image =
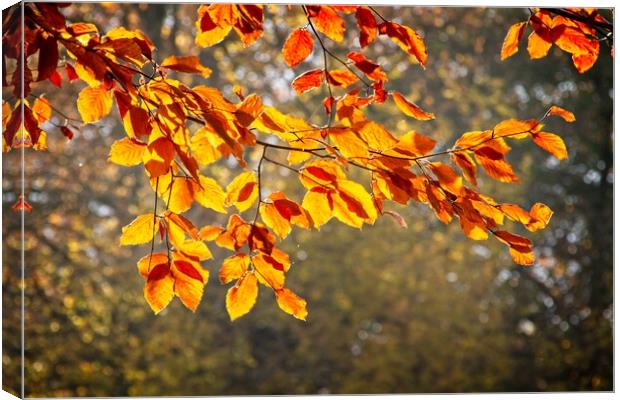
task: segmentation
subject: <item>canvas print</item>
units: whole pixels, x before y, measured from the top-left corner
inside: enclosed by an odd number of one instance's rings
[[[23,2],[2,10],[2,203],[2,388],[18,397],[84,397],[613,391],[613,345],[613,8],[422,7],[413,5],[114,3]]]

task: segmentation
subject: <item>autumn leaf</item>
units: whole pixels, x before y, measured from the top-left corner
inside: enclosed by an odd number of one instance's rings
[[[203,269],[199,264],[187,259],[178,258],[173,261],[171,268],[171,273],[174,279],[174,293],[189,310],[196,311],[202,297],[204,289],[209,277],[208,271]]]
[[[154,313],[157,314],[166,307],[171,302],[174,297],[174,287],[175,281],[170,273],[169,264],[159,264],[152,268],[148,275],[147,281],[144,288],[144,296]]]
[[[379,31],[381,34],[385,34],[402,49],[408,53],[414,56],[421,65],[425,67],[428,57],[427,49],[423,40],[415,30],[407,26],[398,24],[393,22],[386,21],[379,25]]]
[[[377,22],[369,8],[364,6],[357,7],[356,14],[355,14],[357,23],[360,30],[360,34],[359,39],[360,47],[364,48],[373,42],[377,36]]]
[[[252,272],[248,272],[236,282],[235,286],[231,287],[228,291],[226,297],[226,306],[229,316],[232,321],[248,313],[253,307],[255,305],[258,294],[258,284],[256,276]]]
[[[292,68],[304,61],[312,52],[314,42],[311,34],[306,29],[298,28],[291,33],[285,42],[282,51],[283,56],[288,66]]]
[[[122,232],[120,240],[120,244],[125,246],[128,245],[138,245],[150,242],[159,228],[159,219],[153,216],[153,214],[144,214],[139,216],[128,225],[122,228]]]
[[[576,121],[575,117],[573,113],[567,110],[557,106],[551,106],[547,113],[549,115],[556,115],[561,117],[565,121],[570,123]]]
[[[502,61],[510,57],[518,52],[518,46],[524,31],[525,26],[526,22],[520,22],[514,24],[510,27],[506,36],[503,43],[501,51],[501,59]]]
[[[357,82],[359,78],[355,74],[348,70],[344,69],[337,69],[333,70],[326,71],[326,76],[327,80],[331,85],[345,88]]]
[[[253,205],[258,197],[258,186],[256,174],[251,171],[246,171],[237,176],[228,186],[226,190],[226,205],[233,205],[241,212],[246,210]]]
[[[49,120],[52,114],[52,108],[49,100],[42,96],[36,98],[34,102],[32,107],[32,111],[39,123],[44,123]]]
[[[208,78],[212,74],[212,70],[202,65],[198,57],[194,56],[186,56],[178,57],[173,55],[168,57],[164,59],[160,65],[160,67],[176,71],[188,73],[196,73],[201,74],[204,78]]]
[[[293,88],[298,94],[302,94],[317,87],[321,86],[322,83],[325,76],[324,71],[319,69],[315,69],[306,72],[302,74],[295,78],[291,84]]]
[[[296,318],[305,321],[308,313],[306,306],[306,301],[287,288],[283,288],[275,291],[276,300],[279,307],[285,312],[292,315]]]
[[[243,253],[239,253],[225,259],[222,264],[219,273],[219,279],[222,284],[226,284],[234,280],[240,279],[245,274],[248,269],[250,265],[250,258],[247,254]]]
[[[217,182],[212,178],[206,177],[201,175],[200,178],[199,185],[193,184],[194,192],[194,199],[204,207],[214,210],[221,213],[226,213],[225,205],[226,203],[226,194]]]
[[[77,106],[79,112],[82,119],[85,123],[90,123],[98,121],[110,112],[112,105],[112,96],[110,92],[100,87],[87,87],[81,91],[78,97]]]
[[[543,132],[533,133],[533,139],[534,143],[551,154],[559,160],[563,160],[568,158],[568,154],[563,140],[558,136],[552,133]]]
[[[332,6],[324,5],[319,6],[306,6],[310,12],[311,19],[317,30],[336,42],[343,41],[345,28],[343,18],[339,16]]]
[[[414,118],[418,120],[430,120],[435,118],[434,113],[425,112],[419,107],[415,104],[406,99],[403,95],[396,91],[392,93],[392,97],[398,109],[406,115]]]
[[[112,144],[108,158],[109,161],[122,166],[133,166],[142,163],[144,151],[146,150],[146,144],[140,142],[129,138],[123,138],[123,139],[116,141]]]

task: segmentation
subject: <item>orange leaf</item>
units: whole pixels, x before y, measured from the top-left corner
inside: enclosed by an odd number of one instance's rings
[[[306,72],[296,77],[291,84],[293,88],[298,94],[302,94],[321,85],[324,78],[324,74],[323,70],[318,69],[314,69]]]
[[[524,31],[525,22],[520,22],[512,25],[509,29],[503,43],[501,51],[501,59],[502,61],[518,52],[518,46]]]
[[[439,162],[429,163],[429,166],[433,172],[437,177],[442,188],[457,196],[460,196],[463,190],[463,185],[462,178],[458,175],[455,172],[452,168],[445,164]]]
[[[345,28],[344,21],[331,6],[322,5],[324,6],[307,6],[308,9],[313,22],[317,30],[333,40],[339,42],[343,40]]]
[[[144,256],[137,263],[137,267],[139,272],[143,277],[143,278],[147,279],[150,273],[157,265],[164,264],[168,264],[168,257],[166,253],[155,253]]]
[[[305,29],[298,28],[291,33],[284,44],[282,52],[284,59],[289,67],[294,67],[302,62],[312,53],[314,41],[311,34]]]
[[[187,56],[179,57],[172,55],[164,59],[160,65],[160,67],[169,69],[181,72],[190,73],[196,73],[201,74],[204,78],[208,78],[212,74],[212,70],[202,65],[198,57],[194,56]]]
[[[157,314],[167,306],[174,297],[174,289],[175,281],[170,272],[168,264],[158,264],[150,270],[144,290],[144,296],[154,313]]]
[[[434,113],[425,112],[419,107],[415,104],[409,101],[400,93],[395,91],[392,95],[398,109],[406,115],[414,118],[418,120],[431,120],[435,118]]]
[[[551,106],[547,113],[549,115],[555,115],[559,116],[567,122],[571,123],[575,121],[576,119],[573,113],[567,110],[557,106]]]
[[[345,88],[353,84],[358,81],[358,77],[355,74],[348,70],[342,69],[334,69],[336,70],[331,70],[326,73],[327,80],[331,85]]]
[[[177,296],[186,307],[192,311],[196,311],[202,297],[205,286],[208,280],[208,271],[204,270],[199,264],[181,259],[176,259],[172,265],[171,272],[174,278],[174,291]]]
[[[387,76],[385,72],[381,69],[380,65],[372,62],[366,58],[364,56],[362,53],[352,51],[347,54],[347,58],[354,62],[356,67],[361,70],[364,74],[374,81],[383,82],[387,81]]]
[[[528,42],[527,49],[531,59],[537,59],[545,57],[548,53],[551,47],[552,47],[552,43],[546,40],[542,37],[535,31],[530,34],[528,38]]]
[[[568,158],[567,150],[565,145],[562,139],[558,136],[552,133],[542,132],[537,133],[533,134],[533,140],[537,145],[551,154],[561,161]]]
[[[308,313],[306,306],[306,301],[287,288],[283,288],[275,291],[276,299],[278,306],[285,312],[293,316],[298,319],[305,321]]]
[[[477,181],[476,177],[477,171],[476,165],[469,155],[464,152],[455,152],[452,156],[455,163],[461,168],[466,179],[473,185],[477,185]]]
[[[248,313],[253,307],[255,305],[258,294],[258,285],[256,276],[251,272],[247,272],[242,278],[238,280],[236,284],[228,290],[226,297],[226,306],[229,316],[232,321]]]
[[[43,123],[49,120],[52,114],[52,108],[48,100],[42,96],[36,98],[33,104],[32,111],[39,123]]]
[[[529,213],[531,218],[529,223],[525,226],[528,230],[533,232],[542,229],[546,227],[550,219],[553,214],[553,212],[549,207],[544,204],[540,203],[535,203],[532,207]]]
[[[228,4],[206,4],[200,6],[198,10],[199,17],[196,22],[197,33],[195,40],[196,44],[202,47],[209,47],[222,41],[228,34],[232,28],[232,25],[235,21],[237,17],[235,11],[234,5]]]
[[[423,40],[416,31],[409,27],[392,22],[384,22],[379,27],[380,33],[386,34],[402,49],[415,57],[422,66],[425,66],[427,61],[428,55],[426,47]]]
[[[436,141],[426,136],[419,134],[413,130],[400,137],[393,150],[401,154],[412,156],[423,156],[429,154],[434,148],[436,144]]]
[[[518,178],[515,174],[513,170],[511,165],[503,158],[495,159],[487,157],[479,153],[474,153],[477,162],[481,165],[487,174],[491,177],[499,181],[508,183],[517,182]]]

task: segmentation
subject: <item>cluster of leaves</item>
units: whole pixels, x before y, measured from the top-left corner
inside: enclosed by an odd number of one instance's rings
[[[232,320],[252,310],[261,284],[271,290],[280,309],[302,320],[307,316],[306,302],[284,284],[291,265],[288,255],[276,245],[296,227],[316,230],[333,218],[358,229],[386,214],[405,227],[403,217],[385,207],[389,200],[403,205],[413,201],[425,204],[446,224],[457,218],[466,237],[480,241],[492,236],[507,246],[514,261],[525,266],[534,262],[531,240],[503,229],[505,219],[517,222],[532,232],[546,227],[552,213],[546,205],[536,202],[529,211],[515,204],[498,202],[477,188],[478,165],[492,179],[509,183],[519,180],[506,157],[511,148],[506,140],[532,139],[535,144],[561,160],[568,155],[561,137],[543,130],[542,120],[554,114],[572,123],[574,114],[554,106],[539,120],[504,120],[488,130],[465,132],[449,149],[439,149],[435,140],[412,130],[398,137],[366,115],[366,110],[391,98],[404,116],[422,121],[435,118],[398,92],[384,89],[389,77],[379,64],[356,51],[348,52],[346,62],[327,47],[328,40],[343,41],[346,16],[354,13],[362,50],[384,35],[423,67],[429,57],[422,37],[410,27],[386,20],[370,6],[301,6],[308,25],[293,29],[281,52],[288,66],[295,67],[312,54],[316,38],[323,56],[324,68],[307,71],[292,80],[291,87],[300,95],[323,85],[327,90],[324,104],[326,124],[317,125],[264,104],[259,96],[236,90],[238,101],[230,101],[216,88],[203,85],[189,87],[169,76],[170,72],[198,74],[206,79],[211,72],[196,56],[169,56],[159,63],[153,58],[154,46],[143,33],[120,27],[101,35],[92,23],[67,24],[60,10],[62,4],[26,3],[25,8],[25,59],[38,58],[38,68],[18,65],[22,55],[12,41],[21,35],[19,28],[2,32],[6,58],[18,60],[9,85],[18,98],[22,68],[25,98],[5,107],[9,114],[3,122],[3,150],[24,146],[45,149],[41,124],[49,121],[53,111],[65,118],[65,124],[56,126],[66,135],[83,124],[95,123],[110,113],[115,102],[127,136],[111,145],[109,161],[126,167],[142,165],[154,192],[154,211],[140,215],[122,230],[121,245],[150,245],[150,252],[138,261],[138,270],[145,280],[144,294],[154,313],[163,310],[176,295],[188,309],[196,310],[210,274],[201,264],[212,257],[209,242],[234,253],[220,265],[219,278],[223,284],[234,283],[227,292],[226,307]],[[203,48],[217,44],[233,29],[248,47],[261,36],[264,17],[263,5],[201,5],[198,10],[196,43]],[[39,96],[31,107],[26,101],[32,83],[45,80],[62,86],[61,66],[68,80],[85,82],[76,102],[81,121],[70,120]],[[296,173],[306,192],[300,202],[281,192],[263,193],[262,166],[266,161]],[[224,188],[206,173],[206,167],[223,158],[233,158],[244,170]],[[205,225],[200,229],[183,215],[196,204],[229,216],[226,226]],[[353,168],[369,174],[368,188],[351,178]],[[157,236],[166,250],[154,252]],[[255,169],[248,166],[248,159],[257,156]],[[329,68],[329,60],[338,63],[342,69]],[[24,128],[22,138],[15,137],[20,126]],[[432,161],[442,156],[453,162]],[[241,215],[254,206],[251,216]],[[166,205],[163,211],[158,207],[160,199]],[[61,60],[61,46],[68,57]]]
[[[519,43],[523,35],[526,25],[531,27],[532,31],[528,38],[527,49],[531,59],[537,59],[545,57],[554,44],[564,51],[571,54],[574,66],[580,73],[584,73],[592,67],[598,58],[601,41],[606,41],[610,46],[613,55],[613,26],[594,8],[573,8],[569,9],[542,9],[530,10],[529,20],[513,24],[509,29],[504,41],[501,53],[502,61],[518,52]]]

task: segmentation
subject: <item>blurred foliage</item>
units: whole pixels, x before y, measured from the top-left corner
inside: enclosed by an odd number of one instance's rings
[[[518,146],[510,160],[522,181],[520,186],[481,181],[498,200],[517,199],[525,208],[541,199],[556,212],[548,228],[533,238],[540,261],[531,268],[516,267],[497,242],[469,242],[454,224],[446,227],[433,219],[428,210],[417,206],[398,208],[410,226],[405,231],[387,218],[360,232],[331,222],[319,232],[297,232],[282,245],[295,261],[288,281],[311,305],[307,324],[281,314],[265,290],[252,314],[230,324],[224,305],[224,289],[213,278],[195,315],[175,303],[155,317],[142,297],[142,281],[133,264],[142,254],[118,245],[120,227],[153,205],[147,183],[138,169],[121,168],[106,161],[110,143],[124,134],[114,115],[81,131],[69,142],[50,125],[49,152],[25,152],[25,186],[34,211],[26,216],[25,247],[26,271],[26,396],[93,396],[446,392],[612,390],[612,188],[613,182],[612,145],[613,88],[612,59],[605,47],[596,65],[584,75],[577,74],[567,56],[556,48],[543,60],[530,60],[523,47],[517,55],[502,63],[498,54],[507,28],[528,12],[522,9],[382,7],[380,13],[420,30],[430,51],[426,71],[412,63],[387,40],[371,48],[390,74],[390,85],[438,117],[429,123],[403,119],[393,107],[373,109],[374,117],[399,135],[412,128],[448,144],[464,131],[489,128],[502,119],[542,114],[552,103],[574,111],[578,121],[571,126],[550,120],[548,129],[564,136],[571,159],[560,164],[533,146]],[[144,30],[157,44],[159,60],[170,54],[196,54],[215,72],[206,82],[230,95],[236,83],[290,112],[322,118],[319,93],[296,97],[289,85],[295,74],[321,62],[318,51],[295,72],[285,66],[279,51],[291,29],[304,23],[297,6],[268,6],[264,37],[247,50],[234,38],[204,52],[193,45],[196,4],[167,4],[82,3],[65,9],[69,19],[91,21],[104,31],[120,25]],[[16,391],[19,383],[20,218],[10,208],[17,198],[20,182],[19,151],[3,156],[3,381],[6,389]],[[67,114],[77,116],[74,102],[79,88],[68,85],[49,98]],[[269,189],[300,186],[288,171],[271,165],[267,170]],[[223,182],[231,175],[228,163],[220,162],[209,173]],[[222,222],[207,210],[193,210],[193,221]],[[214,273],[225,255],[218,252],[206,266]],[[345,45],[357,47],[356,37],[348,37]],[[334,52],[346,50],[330,43]]]

